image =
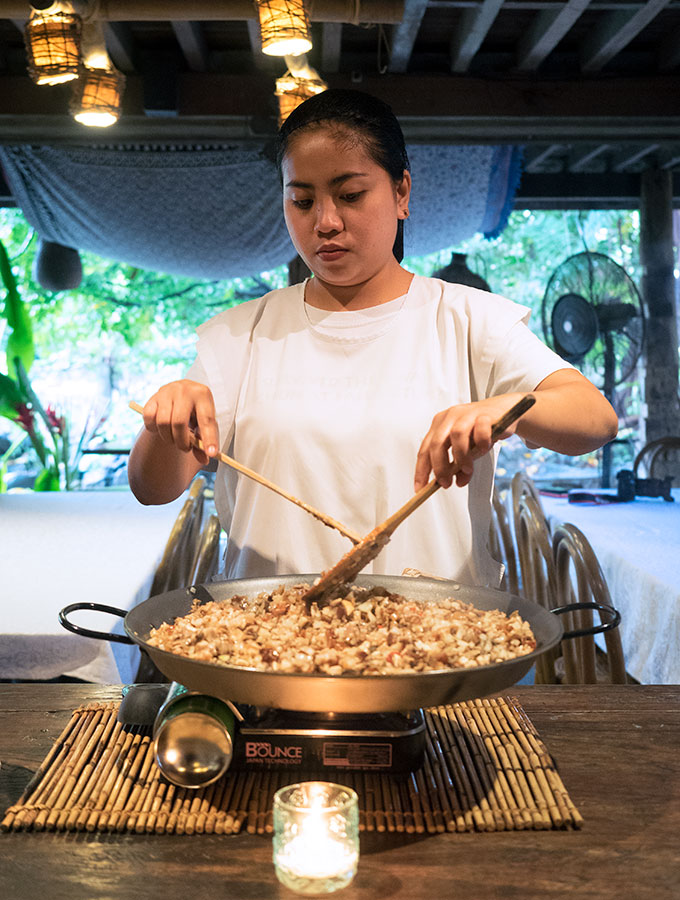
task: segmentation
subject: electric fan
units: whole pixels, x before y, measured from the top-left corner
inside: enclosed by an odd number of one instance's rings
[[[644,318],[642,302],[635,283],[620,265],[604,254],[586,251],[573,255],[560,264],[550,277],[542,302],[542,325],[546,342],[565,359],[572,363],[602,391],[613,404],[615,387],[631,376],[643,348]],[[609,444],[602,448],[602,486],[609,487],[611,460],[611,448]]]

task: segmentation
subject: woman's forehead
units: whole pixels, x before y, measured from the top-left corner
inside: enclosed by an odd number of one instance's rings
[[[373,169],[378,165],[367,149],[362,135],[353,130],[324,127],[317,127],[313,129],[306,129],[291,140],[282,162],[283,179],[285,185],[292,178],[298,180],[303,176],[305,171],[312,171],[319,174],[334,171],[356,171],[358,166],[362,171]]]
[[[356,151],[369,155],[367,151],[368,137],[360,131],[344,123],[325,121],[321,121],[301,128],[289,137],[287,149],[283,159],[296,155],[310,146],[324,144],[328,147],[334,147],[339,152],[347,152]]]

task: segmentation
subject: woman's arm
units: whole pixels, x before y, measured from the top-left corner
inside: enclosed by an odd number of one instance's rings
[[[212,394],[207,386],[190,380],[180,380],[164,386],[148,400],[144,408],[144,428],[139,434],[132,449],[128,464],[128,478],[131,489],[140,502],[147,505],[163,504],[172,501],[182,494],[198,471],[218,453],[219,439]],[[194,432],[201,437],[207,452],[203,452],[192,445],[191,437]]]
[[[544,378],[533,392],[537,402],[503,437],[515,432],[533,447],[542,446],[567,455],[579,455],[596,449],[614,438],[618,429],[618,419],[611,405],[596,387],[575,369],[561,369]],[[487,453],[491,446],[491,430],[493,423],[521,398],[521,393],[507,393],[473,403],[451,407],[437,414],[418,452],[415,475],[415,490],[426,484],[431,472],[444,487],[452,485],[455,469],[462,468],[455,477],[458,486],[465,486],[473,475],[472,447],[476,456]]]

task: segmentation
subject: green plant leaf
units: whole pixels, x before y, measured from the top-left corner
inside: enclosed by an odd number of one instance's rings
[[[47,414],[35,392],[34,392],[26,371],[21,360],[17,357],[14,361],[17,381],[21,391],[27,399],[31,406],[34,412],[38,413],[42,419],[48,432],[51,433],[52,429]]]
[[[27,307],[21,298],[15,277],[12,271],[10,259],[4,246],[0,240],[0,276],[5,287],[6,291],[3,314],[11,330],[8,338],[6,351],[7,355],[7,369],[10,375],[14,375],[15,371],[14,362],[16,358],[20,359],[25,370],[29,370],[33,362],[35,353],[31,319]]]
[[[17,407],[22,403],[27,402],[17,383],[7,375],[0,373],[0,415],[15,421]]]
[[[16,450],[23,442],[25,438],[24,434],[20,433],[9,446],[4,453],[0,454],[0,493],[5,493],[7,490],[6,478],[7,474],[9,461]]]
[[[60,487],[58,474],[53,469],[45,468],[37,476],[33,487],[34,491],[46,492],[49,491],[59,491]]]

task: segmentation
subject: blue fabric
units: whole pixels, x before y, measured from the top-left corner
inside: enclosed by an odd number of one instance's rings
[[[283,221],[279,180],[272,162],[257,149],[238,147],[143,146],[127,147],[61,147],[21,145],[0,147],[0,159],[19,208],[44,239],[152,270],[209,279],[254,275],[290,261],[295,254]],[[519,151],[511,147],[427,145],[415,144],[408,147],[413,179],[410,217],[405,228],[405,255],[415,256],[455,246],[476,233],[494,234],[503,228],[512,205],[519,174]]]
[[[509,146],[494,147],[486,209],[479,231],[488,239],[496,238],[504,229],[513,206],[514,198],[521,178],[523,158],[523,152],[521,148]]]

